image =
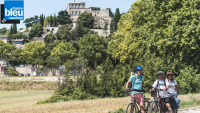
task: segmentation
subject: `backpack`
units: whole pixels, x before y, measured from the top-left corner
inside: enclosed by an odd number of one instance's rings
[[[134,74],[134,82],[135,84],[136,77]],[[129,86],[129,88],[132,88],[132,82]],[[139,79],[142,80],[142,78]],[[132,72],[131,75],[132,77]],[[133,87],[134,87],[134,86],[133,85]]]

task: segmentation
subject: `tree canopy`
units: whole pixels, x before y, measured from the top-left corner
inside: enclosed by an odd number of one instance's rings
[[[34,23],[38,23],[39,22],[39,18],[36,14],[34,17],[31,17],[24,20],[23,23],[25,23],[26,28],[27,27],[31,27]]]
[[[56,21],[60,24],[62,25],[71,23],[72,22],[70,18],[70,16],[66,10],[64,10],[59,12],[58,11],[58,15]]]
[[[41,35],[43,32],[43,28],[41,24],[37,23],[33,25],[30,30],[29,35],[30,38],[39,37],[41,37]]]
[[[80,14],[78,18],[78,21],[80,21],[80,24],[83,26],[81,27],[93,28],[94,18],[92,15],[92,13],[90,13],[84,12]]]

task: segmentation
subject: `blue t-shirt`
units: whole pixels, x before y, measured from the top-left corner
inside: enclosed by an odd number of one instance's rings
[[[134,75],[129,78],[129,80],[132,84],[132,89],[142,90],[142,84],[144,80],[144,79],[143,75],[138,76],[137,74]],[[143,93],[141,92],[133,91],[130,93]],[[135,79],[135,83],[134,80],[134,78]],[[136,80],[135,78],[136,77]]]

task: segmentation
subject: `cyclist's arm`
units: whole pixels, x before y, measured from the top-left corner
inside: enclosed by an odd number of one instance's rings
[[[131,81],[128,80],[126,84],[126,89],[129,89],[129,84],[131,84]]]
[[[175,89],[177,92],[178,88],[178,84],[175,85],[176,89]]]

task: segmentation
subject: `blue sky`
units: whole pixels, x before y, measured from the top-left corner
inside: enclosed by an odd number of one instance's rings
[[[34,17],[32,16],[38,15],[38,16],[43,13],[45,16],[46,17],[51,15],[52,14],[53,16],[55,12],[57,16],[58,14],[58,12],[62,10],[65,10],[69,2],[70,3],[75,1],[73,0],[24,0],[24,18]],[[138,0],[76,0],[76,2],[84,2],[86,3],[86,7],[90,7],[94,6],[97,7],[101,7],[101,9],[111,8],[112,12],[115,13],[116,8],[119,8],[120,12],[121,13],[125,12],[124,13],[128,11],[130,7],[130,5],[136,1]],[[25,24],[23,24],[23,21],[25,20],[21,20],[20,23],[21,24],[17,24],[17,28],[19,31],[19,28],[25,28]],[[0,24],[0,28],[5,27],[8,29],[10,29],[11,24]],[[0,4],[4,4],[4,0],[0,0]]]

